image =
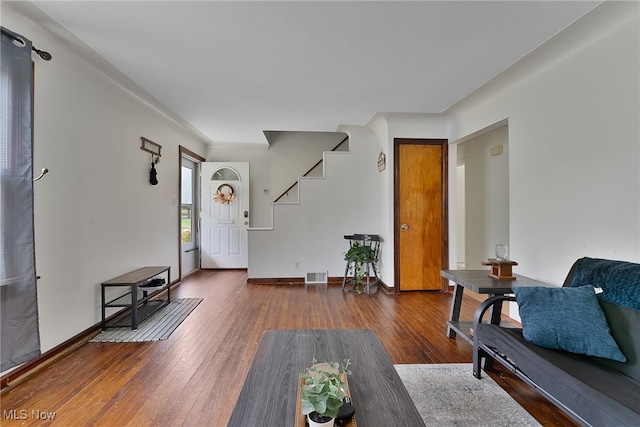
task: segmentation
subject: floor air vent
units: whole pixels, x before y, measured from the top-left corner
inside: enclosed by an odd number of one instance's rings
[[[313,272],[306,272],[305,280],[305,284],[310,284],[327,283],[328,273],[327,271],[317,271]]]

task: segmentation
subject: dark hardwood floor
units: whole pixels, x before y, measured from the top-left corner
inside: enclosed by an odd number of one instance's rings
[[[471,346],[461,339],[449,339],[445,337],[451,294],[438,292],[408,292],[398,295],[381,292],[371,296],[342,291],[340,287],[323,285],[246,285],[246,271],[203,271],[190,276],[172,293],[176,298],[203,297],[203,301],[167,340],[147,343],[88,343],[46,367],[24,381],[5,390],[1,396],[3,425],[118,426],[226,426],[263,331],[267,329],[321,329],[366,328],[376,332],[395,364],[452,363],[471,362]],[[489,374],[544,426],[575,425],[569,418],[507,371],[497,366]],[[472,319],[475,302],[466,299],[461,319]],[[37,413],[56,414],[53,420],[37,420]],[[13,415],[26,415],[25,420],[9,420]]]

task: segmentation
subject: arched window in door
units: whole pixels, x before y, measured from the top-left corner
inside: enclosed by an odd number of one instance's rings
[[[237,171],[231,168],[227,167],[223,167],[216,170],[213,174],[211,178],[212,181],[240,181],[240,177]]]

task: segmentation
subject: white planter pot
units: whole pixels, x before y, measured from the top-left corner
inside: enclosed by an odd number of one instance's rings
[[[332,418],[330,421],[322,423],[318,423],[310,419],[308,415],[307,416],[307,420],[309,427],[334,427],[335,419],[336,418]]]

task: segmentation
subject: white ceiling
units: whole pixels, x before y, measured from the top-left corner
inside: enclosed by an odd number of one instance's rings
[[[600,1],[409,1],[322,1],[253,1],[39,1],[34,4],[214,143],[266,143],[263,131],[335,131],[340,124],[365,125],[377,112],[440,113],[482,85],[597,5]]]

